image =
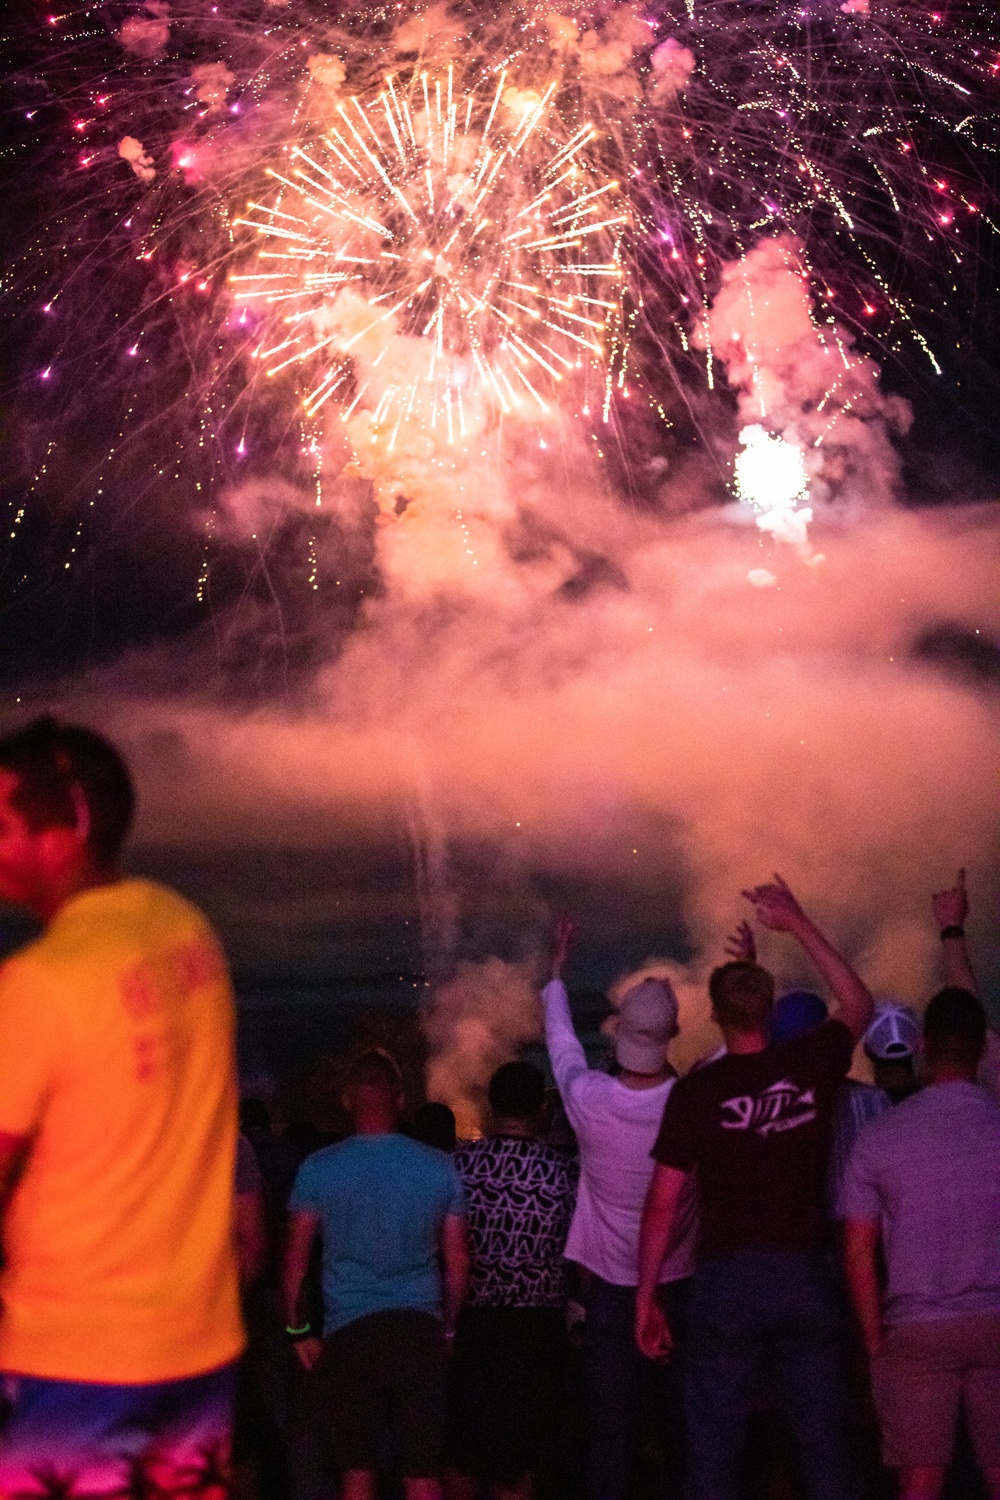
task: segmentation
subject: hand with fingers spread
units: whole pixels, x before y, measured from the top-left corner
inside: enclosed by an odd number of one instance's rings
[[[774,931],[797,933],[806,919],[804,912],[783,878],[776,872],[772,882],[741,892],[754,905],[758,917],[764,926]]]
[[[552,979],[561,979],[576,929],[574,921],[570,917],[563,915],[558,918],[555,924],[553,935],[552,956]]]
[[[969,907],[966,885],[966,873],[964,868],[959,870],[956,884],[951,888],[935,893],[932,897],[932,907],[934,918],[941,930],[951,927],[962,927],[968,915]]]
[[[730,960],[757,963],[757,955],[755,938],[752,930],[748,922],[742,920],[726,940],[724,947],[724,952]]]
[[[857,1042],[872,1020],[873,1002],[869,990],[851,966],[837,951],[803,909],[780,874],[775,873],[772,881],[744,891],[743,895],[751,902],[761,923],[772,931],[789,933],[796,938],[830,987],[839,1004],[836,1018],[845,1023]]]

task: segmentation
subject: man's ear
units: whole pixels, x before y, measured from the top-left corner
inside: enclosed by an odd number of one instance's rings
[[[80,859],[85,850],[85,843],[76,829],[69,826],[56,824],[42,829],[37,836],[39,853],[42,861],[47,870],[52,871],[64,868]]]

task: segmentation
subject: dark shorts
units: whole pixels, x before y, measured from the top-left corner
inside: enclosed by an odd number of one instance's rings
[[[392,1309],[358,1319],[327,1337],[318,1371],[323,1409],[327,1417],[334,1464],[342,1471],[377,1469],[390,1439],[389,1457],[406,1478],[431,1478],[440,1475],[444,1455],[446,1424],[446,1350],[441,1321],[423,1312]]]
[[[0,1495],[80,1495],[199,1494],[211,1500],[228,1494],[232,1419],[237,1366],[231,1364],[217,1371],[187,1379],[143,1385],[121,1385],[53,1380],[7,1374],[0,1377],[4,1405],[0,1442]]]
[[[526,1474],[546,1473],[557,1459],[559,1439],[565,1428],[565,1391],[567,1376],[567,1343],[564,1314],[560,1309],[471,1307],[464,1310],[459,1321],[450,1375],[450,1418],[449,1449],[452,1462],[461,1471],[507,1486],[515,1486]]]

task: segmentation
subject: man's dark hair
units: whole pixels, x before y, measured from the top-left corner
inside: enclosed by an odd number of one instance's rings
[[[488,1096],[490,1105],[497,1118],[529,1121],[536,1119],[542,1112],[545,1096],[545,1085],[543,1076],[537,1067],[527,1061],[513,1061],[503,1065],[495,1071],[489,1083]]]
[[[410,1133],[412,1138],[425,1144],[447,1152],[453,1151],[456,1144],[457,1134],[455,1114],[449,1106],[441,1102],[429,1101],[421,1105],[414,1115]]]
[[[743,960],[735,960],[714,969],[709,980],[709,992],[715,1016],[719,1023],[741,1032],[755,1032],[766,1028],[773,1007],[775,986],[772,975],[757,964]]]
[[[53,826],[77,828],[86,831],[86,847],[103,864],[115,861],[131,825],[135,802],[133,780],[121,755],[104,737],[82,726],[62,724],[51,716],[43,716],[0,740],[0,767],[18,778],[9,801],[34,833]]]
[[[934,996],[925,1012],[923,1029],[925,1053],[929,1062],[952,1062],[972,1072],[976,1069],[985,1047],[987,1023],[982,1003],[969,990],[958,987],[945,987]]]
[[[357,1087],[373,1088],[387,1091],[396,1102],[403,1089],[402,1075],[396,1062],[386,1053],[375,1050],[370,1050],[359,1055],[351,1064],[347,1071],[346,1082],[347,1091]]]

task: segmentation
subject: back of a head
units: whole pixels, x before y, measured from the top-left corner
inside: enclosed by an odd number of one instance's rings
[[[615,1032],[615,1054],[621,1068],[632,1073],[652,1075],[660,1072],[666,1065],[668,1045],[678,1031],[678,1005],[675,993],[668,980],[649,977],[628,989],[621,1002]]]
[[[946,987],[934,996],[925,1013],[923,1030],[925,1057],[930,1068],[943,1064],[974,1075],[985,1048],[987,1025],[985,1012],[981,1003],[970,991],[957,987]]]
[[[457,1136],[456,1118],[453,1110],[444,1103],[429,1101],[421,1105],[414,1115],[410,1134],[413,1139],[446,1152],[450,1152],[455,1148]]]
[[[779,1045],[792,1041],[814,1030],[829,1019],[828,1008],[823,998],[811,991],[796,989],[787,992],[778,998],[773,1007],[770,1025],[771,1042]]]
[[[17,786],[11,796],[11,804],[35,833],[54,826],[79,829],[92,856],[105,866],[115,861],[131,825],[135,802],[133,780],[121,755],[106,738],[82,726],[62,724],[51,716],[44,716],[0,740],[0,768],[17,777]]]
[[[901,1063],[913,1057],[918,1050],[921,1031],[919,1018],[913,1009],[899,1001],[885,1000],[876,1003],[873,1018],[862,1039],[864,1050],[872,1060],[878,1063]]]
[[[348,1068],[345,1086],[345,1103],[353,1115],[374,1113],[392,1115],[397,1114],[403,1089],[401,1073],[395,1061],[387,1054],[373,1050],[358,1056]]]
[[[489,1083],[488,1096],[491,1108],[496,1118],[530,1122],[538,1119],[542,1112],[545,1096],[545,1085],[543,1076],[537,1067],[527,1061],[513,1061],[503,1065],[495,1071]]]
[[[715,969],[709,978],[709,992],[715,1018],[722,1028],[746,1034],[761,1032],[767,1029],[772,1014],[774,999],[774,980],[770,973],[757,964],[744,960],[734,960]]]

